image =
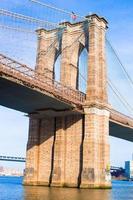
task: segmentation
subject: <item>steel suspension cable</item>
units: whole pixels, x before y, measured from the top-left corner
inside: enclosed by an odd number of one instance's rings
[[[57,26],[57,23],[55,23],[47,21],[42,20],[28,16],[21,14],[9,11],[4,9],[0,9],[0,15],[4,15],[10,17],[19,19],[29,22],[36,23],[42,25],[48,24],[53,26]]]
[[[109,40],[106,38],[106,40],[112,50],[115,55],[117,59],[120,64],[121,68],[126,76],[128,80],[132,86],[133,89],[133,81],[131,77],[124,66],[119,57],[117,52],[116,51],[113,47]]]
[[[64,9],[58,8],[52,5],[47,4],[43,2],[41,2],[37,0],[29,0],[29,1],[37,4],[51,9],[64,13],[70,15],[73,13],[69,11],[68,11]],[[78,14],[75,15],[85,20],[89,20],[85,17],[83,16],[81,16]]]
[[[116,96],[123,105],[123,106],[127,108],[127,109],[130,113],[132,109],[132,113],[133,111],[133,107],[131,107],[131,106],[123,96],[118,90],[116,87],[108,77],[108,84],[111,89]],[[81,75],[85,82],[87,82],[87,81],[80,72],[79,74]]]
[[[108,84],[110,88],[111,88],[113,92],[124,106],[125,107],[126,107],[128,111],[132,114],[133,114],[133,108],[127,101],[123,96],[118,90],[115,85],[114,85],[110,79],[108,79]]]

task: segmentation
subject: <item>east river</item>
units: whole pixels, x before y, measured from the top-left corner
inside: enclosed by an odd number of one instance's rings
[[[0,200],[133,200],[133,182],[123,181],[114,181],[112,182],[113,186],[113,190],[101,190],[87,189],[59,188],[54,188],[40,187],[32,186],[34,187],[28,186],[24,187],[22,184],[22,178],[18,177],[0,177]]]

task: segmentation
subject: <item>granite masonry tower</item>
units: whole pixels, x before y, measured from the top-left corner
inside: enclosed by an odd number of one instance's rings
[[[77,83],[78,75],[78,67],[79,57],[83,49],[86,48],[88,55],[88,73],[86,97],[85,104],[75,112],[72,110],[66,110],[62,111],[49,109],[41,115],[35,118],[34,114],[30,115],[29,124],[29,135],[27,147],[27,157],[24,184],[29,185],[55,186],[66,187],[95,188],[107,188],[111,187],[111,183],[109,179],[109,162],[110,157],[109,152],[109,117],[107,93],[107,78],[105,52],[105,34],[107,27],[107,22],[105,19],[95,15],[88,16],[85,21],[80,22],[73,24],[66,22],[60,25],[59,30],[56,29],[50,30],[41,29],[37,30],[38,40],[38,45],[36,71],[40,74],[44,74],[49,81],[53,81],[55,75],[54,64],[59,54],[61,57],[61,61],[60,82],[74,89],[78,89]]]

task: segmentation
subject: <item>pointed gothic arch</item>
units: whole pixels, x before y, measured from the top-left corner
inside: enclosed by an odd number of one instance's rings
[[[77,89],[82,92],[85,93],[86,93],[87,85],[88,69],[88,48],[86,46],[82,46],[84,45],[80,43],[79,49],[78,60],[77,69],[78,67],[77,72],[77,84],[76,89]]]
[[[60,82],[61,80],[61,53],[57,51],[56,55],[55,56],[55,60],[53,68],[53,79],[56,81]]]

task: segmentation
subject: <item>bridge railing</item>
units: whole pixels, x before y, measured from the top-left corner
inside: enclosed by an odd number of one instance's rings
[[[34,70],[25,65],[18,62],[2,54],[0,54],[0,68],[2,72],[18,79],[24,83],[24,84],[28,84],[31,87],[36,87],[41,90],[47,92],[64,101],[68,103],[72,103],[80,106],[81,105],[84,103],[85,99],[85,94],[77,90],[75,90],[70,87],[68,87],[58,82],[53,79],[51,79],[45,75],[44,74],[40,74],[38,73]]]

